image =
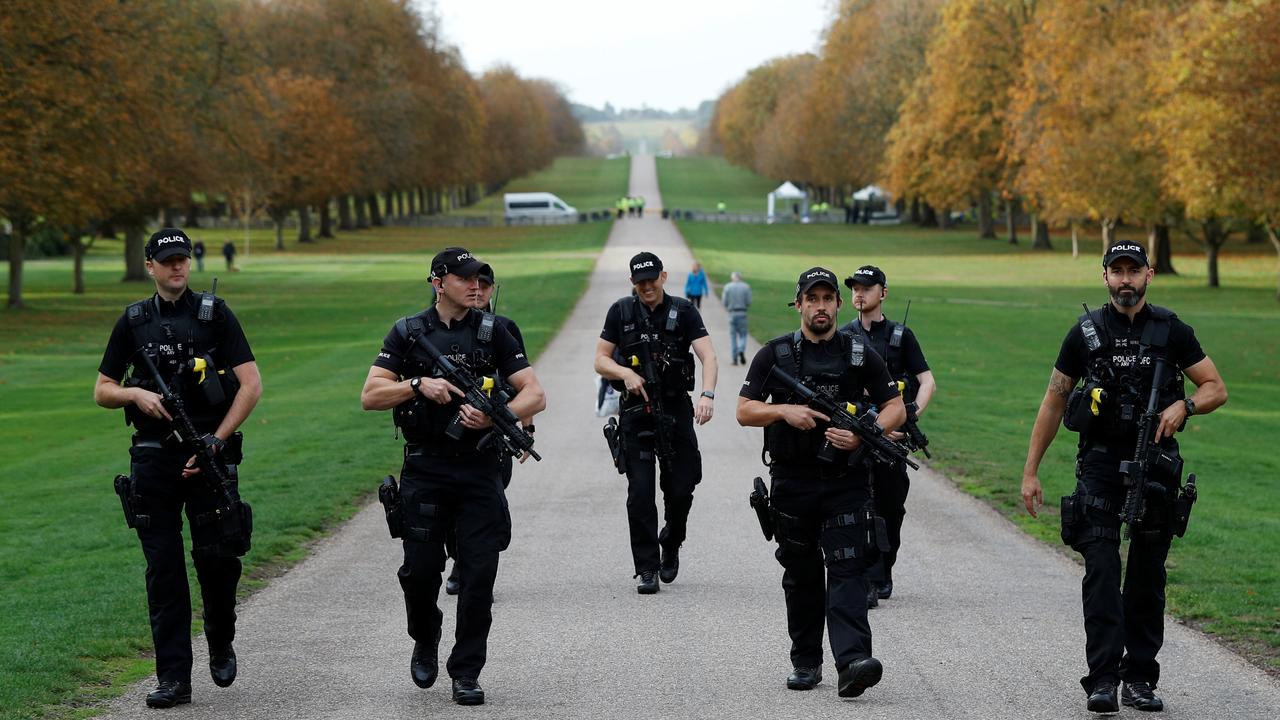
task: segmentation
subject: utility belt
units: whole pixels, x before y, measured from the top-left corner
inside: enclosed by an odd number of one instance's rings
[[[218,506],[211,510],[191,517],[193,556],[229,558],[244,556],[250,549],[253,525],[251,505],[241,499],[238,490],[238,466],[243,459],[243,435],[237,431],[227,442],[217,461],[223,464],[228,483],[217,492]],[[132,475],[116,475],[113,482],[115,492],[120,500],[127,527],[138,531],[181,527],[181,518],[175,514],[159,515],[151,512],[147,498],[138,493],[137,479]],[[183,445],[171,436],[161,437],[135,435],[132,439],[132,446],[175,451],[183,451]],[[200,480],[212,484],[218,481],[207,478]]]
[[[453,457],[476,456],[483,454],[474,444],[465,442],[448,440],[441,440],[433,442],[409,441],[404,445],[404,455],[406,459],[412,457]]]

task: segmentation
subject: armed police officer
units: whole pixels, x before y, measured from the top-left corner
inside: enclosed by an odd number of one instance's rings
[[[888,294],[886,276],[880,268],[866,264],[844,280],[851,293],[851,302],[858,312],[858,318],[845,325],[842,330],[859,335],[885,362],[891,377],[899,383],[911,423],[925,411],[936,389],[936,382],[914,333],[904,324],[887,319],[883,313],[882,305]],[[871,466],[876,513],[885,519],[891,549],[883,554],[871,574],[874,582],[867,599],[868,607],[877,607],[879,599],[890,599],[893,589],[892,571],[901,545],[901,530],[906,511],[905,504],[911,482],[904,463],[876,463]],[[896,431],[888,435],[894,441],[910,440],[904,433]]]
[[[398,490],[391,481],[381,491],[393,536],[403,537],[404,560],[398,574],[405,597],[408,633],[415,642],[410,664],[411,678],[420,688],[432,687],[438,675],[438,647],[443,616],[437,602],[446,557],[445,542],[448,531],[456,531],[459,577],[456,641],[447,663],[454,702],[465,705],[483,704],[485,695],[477,680],[485,663],[494,587],[500,552],[508,546],[512,529],[497,455],[510,450],[520,427],[495,428],[504,416],[532,417],[546,406],[543,392],[522,350],[508,330],[491,315],[475,309],[481,295],[480,276],[493,272],[464,248],[447,248],[432,259],[430,281],[436,292],[436,303],[429,309],[396,322],[386,336],[361,391],[364,410],[394,410],[393,417],[406,442]],[[440,375],[460,369],[486,388],[508,383],[517,393],[504,405],[502,392],[492,392],[494,418],[476,408],[485,398],[462,400],[468,391]]]
[[[1085,570],[1082,588],[1088,674],[1081,679],[1090,712],[1118,712],[1117,684],[1123,682],[1119,701],[1142,710],[1162,710],[1163,702],[1155,693],[1161,669],[1156,657],[1162,645],[1166,576],[1165,563],[1173,534],[1183,535],[1195,494],[1193,481],[1182,487],[1182,461],[1175,436],[1192,416],[1208,413],[1224,404],[1228,394],[1217,368],[1199,344],[1192,329],[1169,310],[1149,304],[1144,298],[1154,275],[1142,246],[1128,241],[1113,242],[1103,259],[1103,280],[1110,294],[1109,304],[1080,316],[1064,339],[1032,431],[1022,482],[1022,498],[1031,516],[1044,501],[1037,468],[1062,422],[1079,434],[1075,493],[1062,500],[1062,540],[1084,556]],[[1120,552],[1122,522],[1131,541],[1122,587]],[[1190,398],[1185,396],[1184,375],[1197,386]]]
[[[818,266],[799,275],[794,302],[801,316],[800,330],[771,340],[754,357],[739,395],[736,420],[743,426],[764,427],[771,479],[769,534],[778,536],[777,559],[784,568],[783,579],[793,670],[785,683],[792,690],[809,690],[821,681],[824,620],[839,676],[838,695],[855,698],[880,680],[884,668],[872,654],[872,638],[866,598],[871,584],[866,574],[887,545],[872,503],[864,441],[852,431],[831,426],[832,418],[806,405],[786,378],[839,405],[864,403],[864,397],[879,407],[878,424],[868,426],[876,435],[894,430],[906,417],[902,399],[881,358],[857,336],[837,329],[837,317],[842,301],[834,273]]]
[[[514,339],[521,353],[525,353],[525,345],[522,334],[517,324],[511,318],[496,314],[496,280],[491,267],[486,265],[488,270],[479,274],[480,292],[473,306],[483,312],[491,314],[495,323],[504,327]],[[451,532],[447,544],[449,555],[456,558],[445,584],[445,592],[450,595],[458,595],[460,582],[456,557],[456,535]],[[499,459],[500,471],[504,490],[509,486],[513,472],[513,456],[509,453],[501,453]],[[524,431],[532,435],[535,429],[531,420],[522,423]],[[519,461],[523,463],[529,456],[523,453]],[[514,388],[507,386],[508,393],[514,395]]]
[[[640,252],[628,263],[634,293],[617,301],[609,308],[597,347],[594,369],[623,392],[615,458],[628,478],[627,508],[634,567],[639,594],[658,593],[660,580],[670,584],[678,575],[680,548],[685,539],[694,490],[703,475],[694,424],[704,424],[712,419],[718,368],[714,349],[698,310],[688,300],[667,295],[663,289],[667,276],[661,260],[651,252]],[[655,481],[655,461],[661,471],[665,525],[659,533]],[[688,395],[694,388],[694,354],[702,366],[702,391],[695,404]]]
[[[213,292],[197,294],[188,289],[192,244],[183,230],[169,228],[154,233],[145,247],[146,267],[156,284],[153,296],[132,304],[116,322],[99,368],[93,397],[102,408],[123,408],[126,422],[133,426],[130,475],[117,477],[116,483],[129,527],[136,529],[147,562],[146,585],[158,685],[145,699],[149,707],[166,708],[192,701],[191,603],[181,530],[184,508],[192,538],[192,555],[201,592],[212,679],[220,687],[229,686],[237,676],[237,659],[234,650],[236,589],[241,573],[240,557],[249,549],[251,526],[247,505],[239,501],[237,468],[241,453],[239,428],[262,396],[261,379],[251,348],[235,315]]]

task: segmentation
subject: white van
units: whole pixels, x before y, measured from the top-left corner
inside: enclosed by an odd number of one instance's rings
[[[578,219],[578,211],[553,194],[544,192],[504,194],[504,216],[507,224],[526,222],[538,223],[543,222],[572,222]]]

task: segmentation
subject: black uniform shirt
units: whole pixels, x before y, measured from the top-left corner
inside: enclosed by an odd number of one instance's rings
[[[501,377],[506,378],[530,366],[522,345],[518,343],[504,323],[495,320],[491,345],[497,369]],[[372,365],[391,371],[402,378],[407,365],[407,361],[413,341],[407,335],[402,335],[393,325],[384,339],[381,350]],[[465,316],[459,323],[471,322],[470,316]],[[429,310],[417,316],[425,318]]]
[[[1117,368],[1130,367],[1135,363],[1139,352],[1139,343],[1144,328],[1152,315],[1149,305],[1145,305],[1132,322],[1109,302],[1103,312],[1105,328],[1098,328],[1099,332],[1114,339],[1115,350],[1112,359],[1113,366]],[[1181,370],[1194,365],[1207,357],[1195,336],[1193,329],[1178,318],[1171,321],[1166,357]],[[1057,370],[1067,376],[1078,380],[1088,373],[1089,351],[1078,320],[1067,333],[1055,364]]]
[[[790,398],[791,392],[770,374],[777,362],[772,341],[758,351],[752,361],[739,395],[750,400],[765,401],[768,397],[776,404],[783,402],[778,398]],[[896,383],[890,376],[883,360],[874,351],[866,351],[862,365],[852,369],[862,390],[855,389],[852,399],[861,397],[864,390],[872,402],[879,406],[899,395]],[[837,339],[843,334],[837,333],[832,339],[815,343],[803,339],[801,345],[801,354],[819,353],[844,360],[845,347]],[[782,370],[794,376],[796,372],[791,367]],[[791,342],[792,335],[787,335],[786,341]]]
[[[236,317],[226,305],[222,304],[223,318],[213,323],[217,333],[216,345],[213,350],[214,360],[219,368],[234,368],[255,359],[245,335]],[[118,382],[123,379],[133,354],[138,348],[126,313],[122,313],[114,327],[99,367],[100,373]],[[168,302],[153,294],[150,310],[154,314],[158,300],[161,318],[174,316],[179,313],[187,313],[194,316],[198,308],[198,297],[188,288],[176,302]]]
[[[682,308],[677,317],[677,326],[674,333],[684,338],[687,344],[708,335],[703,319],[697,309],[690,303],[683,303]],[[616,345],[619,344],[623,335],[621,302],[632,302],[625,298],[613,303],[607,314],[600,338]],[[648,317],[651,329],[660,334],[664,331],[671,301],[671,297],[664,292],[663,298],[651,313],[643,302],[636,301],[641,317]],[[688,345],[677,350],[681,352],[688,352]]]
[[[897,352],[897,362],[901,367],[890,368],[890,373],[901,372],[912,378],[930,369],[916,337],[910,328],[904,326],[901,342]],[[889,341],[891,333],[886,330],[887,318],[872,323],[870,329],[863,332],[864,336],[869,337],[872,348],[887,362],[890,357]],[[857,333],[863,329],[860,319],[855,319],[840,329]]]

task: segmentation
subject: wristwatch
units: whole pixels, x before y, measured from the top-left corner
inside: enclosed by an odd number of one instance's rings
[[[422,379],[419,375],[419,377],[414,377],[409,380],[409,384],[415,395],[419,395]]]
[[[1186,411],[1186,415],[1189,417],[1195,414],[1196,408],[1195,404],[1191,398],[1184,398],[1184,404]]]
[[[704,391],[701,393],[701,397],[705,397],[709,399],[714,399],[716,394],[712,391]]]

